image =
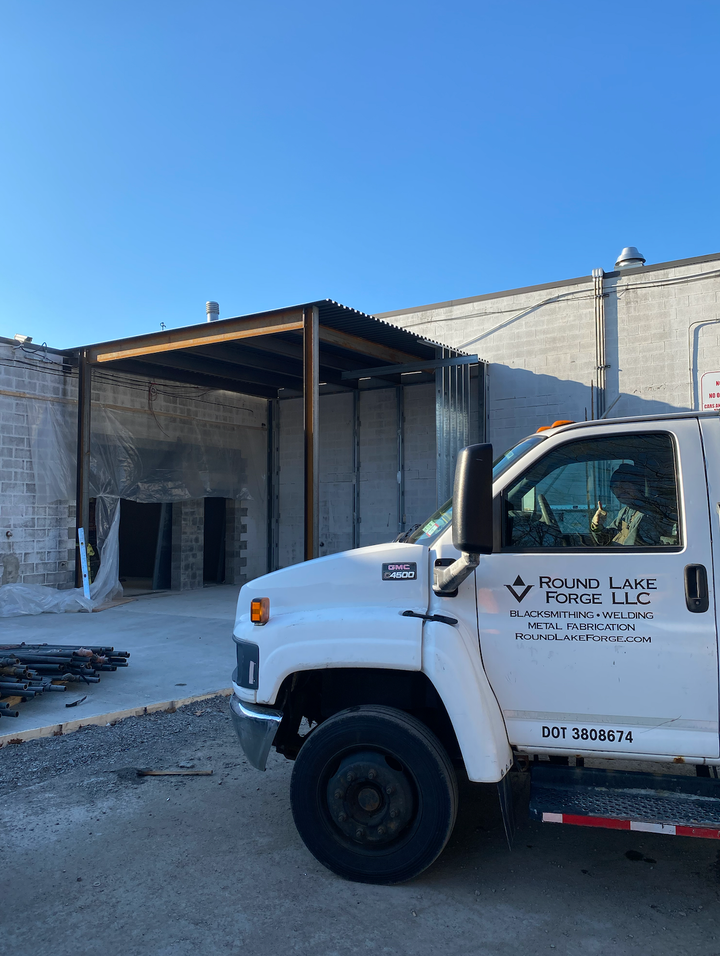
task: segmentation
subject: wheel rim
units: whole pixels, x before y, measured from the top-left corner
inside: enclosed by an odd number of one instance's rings
[[[391,755],[376,751],[367,750],[349,754],[342,758],[336,772],[329,777],[326,786],[327,809],[333,826],[359,848],[381,849],[401,838],[416,815],[417,801],[408,773],[401,763]]]

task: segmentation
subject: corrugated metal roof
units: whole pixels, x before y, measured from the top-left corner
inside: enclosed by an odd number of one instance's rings
[[[418,345],[424,346],[428,359],[435,358],[435,347],[445,348],[449,356],[470,354],[459,349],[452,349],[442,343],[431,340],[379,318],[343,305],[333,300],[325,299],[304,306],[314,305],[318,307],[320,316],[320,323],[388,346],[410,352],[417,352]]]
[[[90,362],[104,368],[152,379],[156,378],[274,398],[280,391],[289,396],[302,390],[304,377],[302,340],[303,310],[317,307],[320,327],[320,375],[327,388],[342,390],[408,384],[393,368],[436,360],[438,348],[445,359],[469,354],[432,341],[413,332],[328,299],[282,309],[228,318],[106,342],[71,350],[75,355],[87,350]],[[432,380],[433,371],[418,371],[413,383]],[[372,376],[362,376],[365,369],[374,371]],[[362,375],[347,376],[352,370]]]

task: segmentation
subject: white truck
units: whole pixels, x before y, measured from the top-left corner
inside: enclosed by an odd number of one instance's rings
[[[456,768],[462,767],[470,781],[497,784],[507,833],[513,833],[510,770],[532,773],[530,814],[545,821],[720,839],[718,624],[714,580],[720,564],[720,416],[703,412],[554,425],[530,436],[493,462],[490,444],[468,446],[458,455],[453,498],[427,521],[397,541],[324,557],[256,578],[240,591],[234,635],[237,653],[230,710],[248,761],[263,771],[271,746],[294,762],[290,801],[297,828],[310,851],[328,868],[351,880],[390,884],[410,879],[436,860],[453,831],[458,799]],[[630,759],[636,768],[662,764],[666,773],[622,769]]]

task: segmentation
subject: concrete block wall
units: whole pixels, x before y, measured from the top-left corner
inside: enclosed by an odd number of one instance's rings
[[[229,498],[226,502],[226,538],[225,561],[225,584],[243,584],[248,580],[247,569],[247,552],[248,548],[247,533],[247,507],[243,506],[243,502]]]
[[[31,414],[29,404],[45,401],[73,403],[75,399],[75,383],[72,376],[63,370],[62,357],[51,351],[37,350],[31,344],[23,348],[0,342],[0,581],[5,584],[18,583],[53,585],[69,585],[73,579],[74,559],[74,530],[69,542],[68,530],[74,523],[74,507],[67,501],[38,505],[30,443]]]
[[[360,489],[359,496],[360,522],[359,545],[364,546],[393,540],[398,535],[398,458],[397,435],[397,403],[395,389],[379,389],[360,393],[359,410],[359,433]]]
[[[358,462],[359,546],[392,540],[398,535],[398,481],[397,398],[395,388],[361,391],[358,396],[359,458]],[[355,510],[353,394],[321,395],[319,411],[320,529],[320,554],[329,554],[353,547]],[[404,387],[405,528],[418,523],[435,510],[435,409],[434,385]],[[280,401],[279,438],[279,565],[283,567],[303,560],[303,453],[302,402],[299,398]]]
[[[0,582],[5,583],[33,583],[64,587],[74,586],[75,540],[75,495],[49,503],[38,500],[31,451],[30,431],[34,411],[43,401],[61,405],[75,421],[77,373],[64,370],[62,354],[52,350],[24,351],[7,342],[0,342]],[[95,370],[93,378],[93,434],[111,446],[119,440],[112,427],[118,421],[142,442],[192,440],[202,428],[204,438],[241,449],[249,428],[256,437],[251,454],[256,460],[261,447],[260,461],[253,461],[252,474],[231,475],[228,480],[251,484],[252,500],[227,503],[244,515],[234,528],[236,550],[242,553],[232,566],[237,584],[243,573],[254,577],[266,571],[265,454],[267,428],[266,401],[226,392],[209,392],[158,380],[154,389],[148,382],[104,370]],[[199,578],[196,567],[174,568],[177,586],[202,586],[202,533],[197,547],[195,529],[191,565],[199,559]]]
[[[204,523],[204,499],[193,499],[173,503],[172,514],[171,589],[176,590],[189,590],[203,587],[203,545]]]
[[[452,346],[472,352],[489,361],[488,436],[500,452],[540,426],[558,419],[582,420],[592,414],[591,382],[597,382],[593,287],[591,275],[570,280],[382,314],[382,318]],[[698,381],[702,372],[720,369],[720,280],[720,255],[713,255],[606,274],[604,278],[607,354],[606,408],[611,408],[608,417],[649,414],[697,408]]]
[[[436,510],[435,389],[433,384],[405,387],[404,414],[405,420],[404,427],[405,527],[408,528],[422,521]]]

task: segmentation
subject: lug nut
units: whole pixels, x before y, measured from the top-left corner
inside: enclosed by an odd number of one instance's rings
[[[394,808],[390,810],[390,817],[394,819],[395,818],[396,818],[398,814],[398,810]]]
[[[333,796],[337,799],[342,799],[344,795],[343,791],[337,788]]]
[[[384,826],[379,826],[377,832],[379,836],[385,835],[386,831],[386,830]]]
[[[391,795],[394,793],[394,789],[392,786],[388,785],[385,789],[386,794]]]
[[[368,779],[373,780],[377,777],[377,773],[376,771],[371,769],[368,773]]]
[[[341,824],[342,823],[346,822],[347,818],[347,814],[344,812],[340,812],[338,815],[338,820]]]
[[[361,829],[357,829],[356,832],[355,836],[357,840],[362,840],[364,837],[364,831]]]
[[[354,781],[356,776],[354,772],[351,771],[347,773],[347,780],[349,783],[353,781]]]

